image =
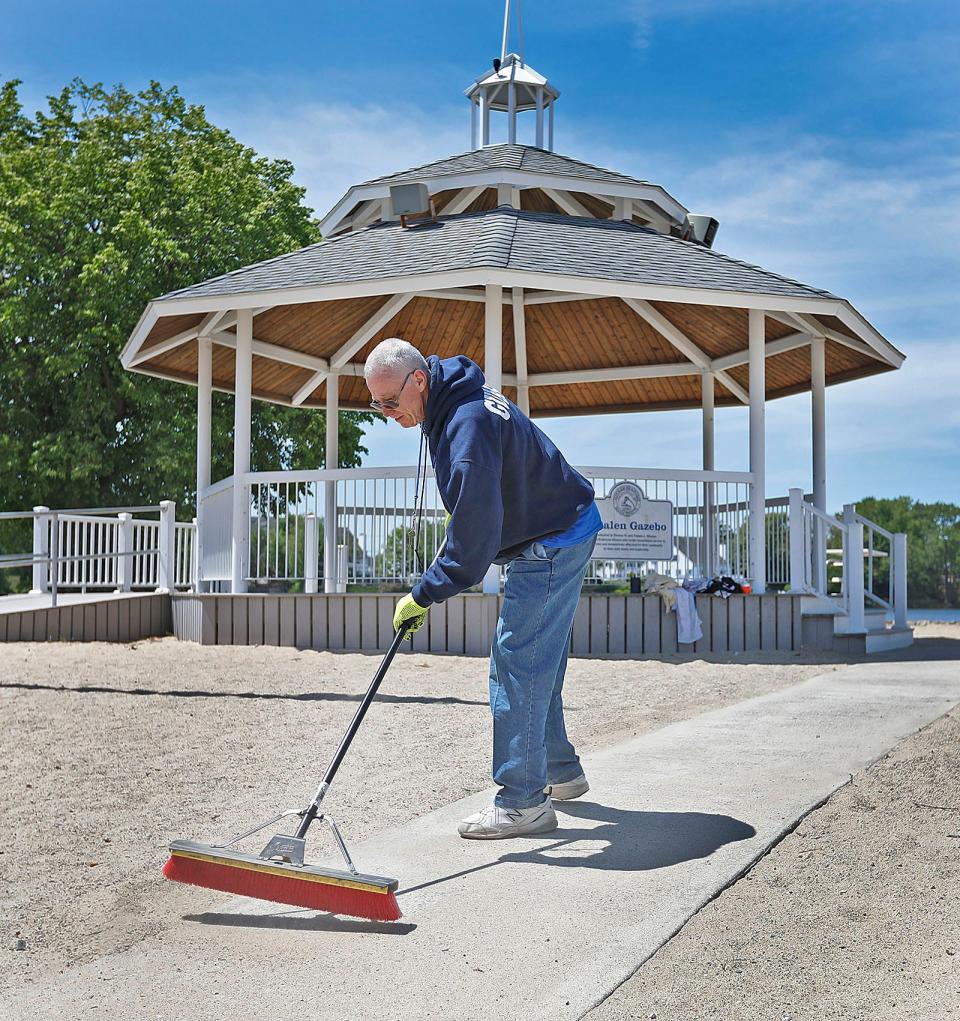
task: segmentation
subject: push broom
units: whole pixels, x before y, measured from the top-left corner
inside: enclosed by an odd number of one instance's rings
[[[402,917],[395,894],[399,880],[358,872],[333,818],[320,811],[320,805],[409,627],[406,621],[397,632],[323,777],[312,802],[303,810],[289,809],[223,844],[214,845],[182,840],[173,841],[163,872],[167,879],[211,889],[294,906],[383,921],[392,921]],[[329,869],[304,863],[306,833],[314,821],[324,821],[329,826],[348,870]],[[300,817],[300,823],[294,835],[276,833],[257,856],[230,849],[244,839],[290,816]]]

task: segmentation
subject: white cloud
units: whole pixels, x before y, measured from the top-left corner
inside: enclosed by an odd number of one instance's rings
[[[714,214],[721,223],[716,246],[719,251],[846,297],[895,342],[908,343],[918,322],[928,321],[920,335],[935,337],[956,314],[960,256],[960,133],[927,133],[862,144],[824,136],[795,134],[779,124],[710,140],[696,149],[666,153],[650,148],[640,151],[599,144],[574,124],[574,144],[580,155],[660,183],[692,210]]]
[[[329,210],[352,184],[469,149],[469,107],[441,108],[431,113],[402,104],[347,104],[317,101],[282,102],[264,97],[238,108],[223,100],[207,103],[207,113],[215,123],[228,124],[233,135],[266,156],[289,159],[296,169],[295,181],[307,189],[307,201],[320,217]]]
[[[960,403],[956,400],[960,389],[960,342],[953,340],[917,343],[900,371],[834,388],[828,392],[835,402],[831,418],[835,428],[834,453],[838,456],[887,456],[908,442],[911,455],[947,455],[959,466],[957,452],[960,448]]]

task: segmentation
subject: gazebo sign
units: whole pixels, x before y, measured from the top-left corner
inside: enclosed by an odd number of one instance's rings
[[[638,560],[672,560],[676,555],[673,540],[673,503],[668,500],[648,500],[640,487],[633,482],[621,482],[614,485],[605,499],[596,500],[604,527],[598,534],[594,557],[631,561]]]

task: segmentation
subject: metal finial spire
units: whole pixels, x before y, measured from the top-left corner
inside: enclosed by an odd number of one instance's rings
[[[505,9],[502,42],[500,62],[506,59],[508,52],[509,31],[512,0],[505,0]],[[522,64],[524,62],[523,41],[522,6],[522,0],[516,0],[518,46],[516,52]]]

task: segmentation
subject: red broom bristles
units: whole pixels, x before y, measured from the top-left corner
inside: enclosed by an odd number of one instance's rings
[[[380,921],[393,921],[402,917],[394,891],[360,890],[339,885],[334,881],[326,882],[312,873],[311,878],[272,874],[225,862],[213,862],[172,854],[163,868],[163,875],[170,880],[283,904]]]

